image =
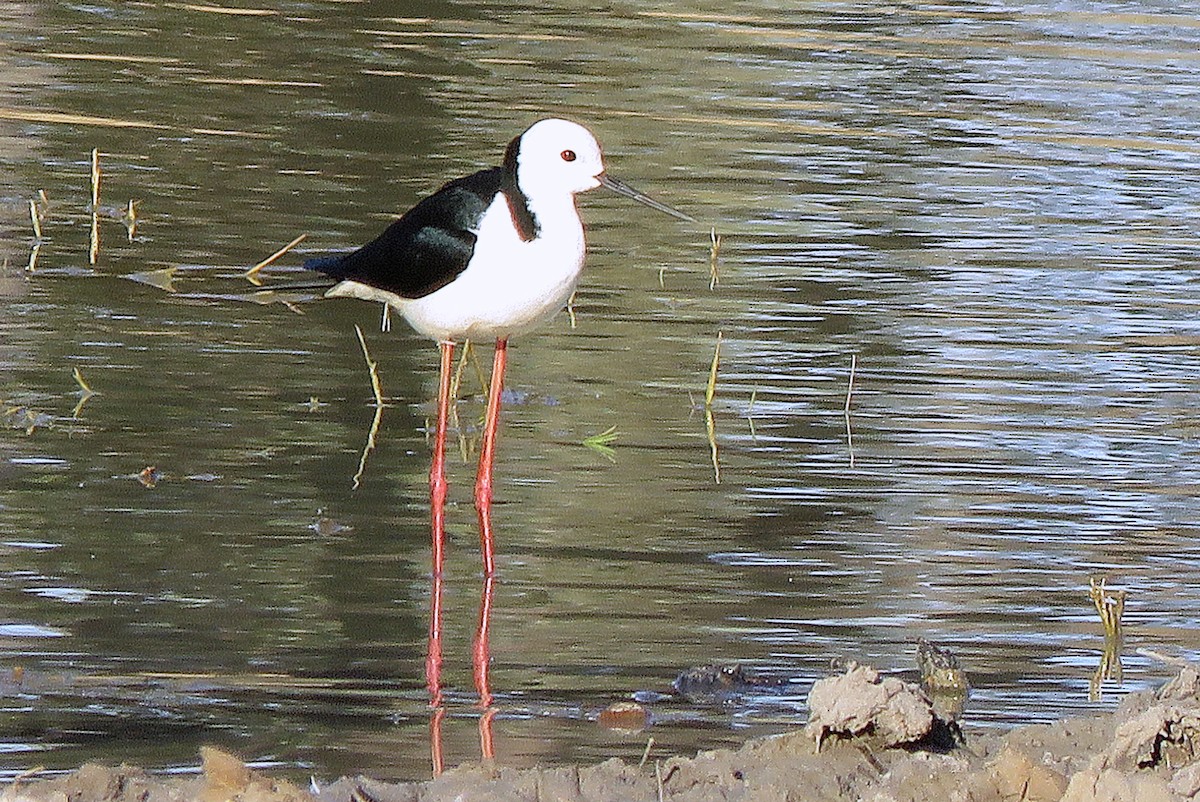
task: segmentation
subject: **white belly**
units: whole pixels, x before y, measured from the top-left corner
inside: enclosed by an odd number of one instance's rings
[[[520,334],[544,323],[564,307],[576,287],[583,265],[585,248],[583,227],[572,202],[558,216],[539,209],[540,235],[531,242],[521,241],[512,223],[508,207],[502,196],[498,196],[480,222],[474,254],[466,269],[448,285],[420,299],[403,299],[354,282],[344,282],[329,293],[381,300],[396,308],[416,331],[438,341],[489,340]]]

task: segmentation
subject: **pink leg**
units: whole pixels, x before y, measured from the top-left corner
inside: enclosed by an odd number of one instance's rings
[[[432,523],[432,552],[433,572],[435,576],[440,576],[443,566],[445,541],[444,524],[444,509],[448,486],[445,474],[445,447],[450,401],[450,389],[453,366],[453,354],[455,346],[453,342],[440,342],[440,369],[438,403],[434,448],[429,479]]]
[[[484,430],[475,489],[475,505],[479,516],[482,557],[485,577],[491,577],[495,575],[494,558],[494,544],[491,519],[492,485],[494,458],[506,360],[507,338],[496,339],[492,374],[489,391]]]
[[[450,400],[450,381],[452,370],[454,343],[443,341],[440,345],[441,359],[437,418],[434,447],[430,473],[430,490],[432,533],[432,582],[428,641],[425,670],[431,705],[433,712],[430,724],[432,761],[434,775],[440,774],[442,770],[441,722],[444,715],[440,677],[442,662],[442,625],[443,571],[445,544],[444,509],[448,486],[445,475],[445,445]]]

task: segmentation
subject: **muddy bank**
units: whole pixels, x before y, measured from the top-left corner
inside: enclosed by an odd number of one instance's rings
[[[12,783],[0,795],[0,802],[219,802],[439,802],[443,800],[593,800],[597,802],[624,800],[775,800],[897,802],[994,801],[1161,802],[1197,799],[1200,783],[1200,672],[1190,667],[1157,691],[1130,696],[1115,713],[1022,727],[1002,735],[964,736],[953,722],[945,720],[921,688],[854,665],[846,673],[817,683],[811,696],[812,716],[807,727],[775,737],[750,741],[738,750],[718,750],[639,765],[612,760],[597,765],[520,770],[500,766],[462,765],[429,782],[389,784],[362,777],[344,778],[315,791],[250,771],[239,760],[216,750],[203,750],[203,773],[191,778],[155,777],[133,767],[84,766],[70,775],[46,780],[32,778]]]

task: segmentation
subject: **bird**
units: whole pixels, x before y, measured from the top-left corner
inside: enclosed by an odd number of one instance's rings
[[[495,573],[494,542],[491,520],[495,451],[509,338],[527,332],[550,319],[566,305],[579,280],[585,257],[585,230],[576,203],[577,194],[602,187],[677,218],[694,222],[690,216],[650,197],[607,173],[598,139],[585,126],[564,119],[548,118],[536,121],[506,146],[501,164],[451,181],[415,204],[373,240],[354,251],[311,258],[303,266],[337,281],[325,297],[349,297],[383,303],[400,314],[415,331],[437,342],[441,351],[437,417],[429,479],[434,575],[441,575],[445,543],[444,510],[446,496],[445,449],[454,348],[462,341],[493,339],[495,346],[474,495],[479,522],[484,576],[490,579]]]
[[[509,338],[532,330],[563,309],[577,286],[585,259],[585,229],[575,201],[578,194],[602,187],[680,219],[695,222],[688,215],[650,197],[607,173],[598,140],[586,127],[568,120],[540,119],[508,143],[500,165],[452,180],[414,205],[373,240],[354,251],[311,258],[303,266],[335,281],[325,296],[357,298],[382,303],[399,313],[415,331],[439,343],[440,356],[437,416],[429,480],[432,538],[432,591],[425,673],[434,712],[430,721],[435,775],[441,771],[440,721],[443,714],[441,680],[442,591],[445,544],[445,456],[454,350],[460,341],[494,339],[495,346],[474,495],[479,524],[484,580],[478,628],[473,649],[474,680],[484,712],[479,721],[484,757],[492,755],[489,625],[495,575],[494,538],[491,519],[494,461]]]

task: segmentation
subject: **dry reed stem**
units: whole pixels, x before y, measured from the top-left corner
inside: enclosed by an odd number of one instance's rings
[[[100,247],[99,218],[97,213],[94,210],[91,215],[89,239],[89,264],[94,265],[98,262],[98,258]]]
[[[93,214],[98,210],[100,199],[100,188],[101,174],[99,158],[100,154],[98,148],[93,148],[91,155],[91,180],[92,208]]]
[[[355,323],[355,330],[368,368],[370,380],[374,397],[374,402],[376,406],[384,406],[385,403],[377,368],[378,364],[370,355],[364,336],[360,327]]]
[[[299,235],[287,244],[273,253],[265,259],[256,264],[243,274],[246,279],[257,286],[261,286],[261,281],[258,277],[258,273],[263,269],[276,261],[300,243],[306,239],[308,234],[304,233]]]
[[[1089,595],[1099,615],[1105,631],[1106,638],[1114,638],[1119,637],[1121,629],[1121,620],[1128,591],[1121,589],[1111,592],[1106,585],[1106,578],[1102,578],[1098,581],[1093,576],[1089,581]]]
[[[723,332],[718,332],[715,349],[710,367],[708,382],[706,388],[704,409],[707,435],[710,448],[710,457],[714,472],[714,480],[718,485],[721,481],[718,447],[715,431],[715,418],[712,406],[715,395],[721,346],[723,339]]]
[[[382,418],[384,407],[380,405],[376,405],[371,425],[369,429],[367,440],[360,457],[358,468],[352,479],[352,490],[357,491],[361,486],[369,454],[373,451],[376,445],[376,441]]]
[[[472,348],[472,343],[469,339],[464,341],[460,352],[458,364],[452,378],[450,393],[450,399],[456,399],[459,397],[462,377],[466,367],[468,357]]]
[[[375,410],[365,446],[360,457],[358,468],[353,478],[352,489],[356,490],[360,487],[369,454],[374,450],[385,404],[382,388],[378,373],[378,363],[372,359],[361,329],[356,323],[355,329],[368,369],[373,393]]]
[[[43,239],[40,221],[40,216],[36,201],[30,198],[29,203],[30,214],[35,240],[41,242]]]
[[[79,400],[73,410],[71,418],[78,419],[86,403],[94,396],[100,394],[93,390],[84,378],[78,366],[73,367],[73,376],[79,387]]]
[[[652,736],[648,738],[646,746],[640,761],[639,760],[638,768],[640,769],[644,767],[647,761],[655,741],[655,740]]]
[[[91,150],[91,214],[89,244],[89,264],[93,265],[97,264],[100,247],[99,218],[100,185],[101,181],[100,153],[97,147]]]
[[[721,346],[723,339],[723,332],[718,332],[716,343],[713,356],[710,367],[709,377],[706,389],[705,398],[705,407],[711,406],[715,395]]]
[[[844,406],[844,416],[847,444],[849,455],[849,468],[855,468],[855,456],[851,420],[851,407],[854,384],[856,374],[857,358],[857,354],[852,354],[850,373]]]
[[[710,291],[715,291],[719,281],[718,268],[722,237],[716,231],[714,226],[709,233],[711,242],[709,262],[710,272]]]
[[[121,220],[127,228],[128,240],[132,244],[136,235],[139,218],[138,217],[137,208],[140,202],[133,199],[129,199],[126,211]]]

